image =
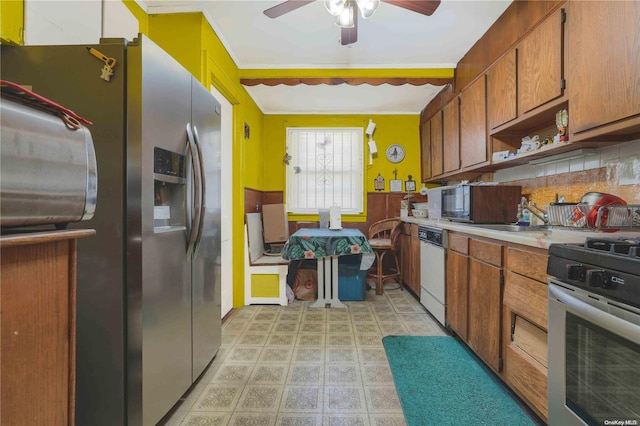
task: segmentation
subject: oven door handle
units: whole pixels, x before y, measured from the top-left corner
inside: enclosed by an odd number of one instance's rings
[[[620,318],[610,313],[604,311],[580,300],[560,289],[552,285],[549,288],[549,296],[564,304],[574,312],[584,319],[588,320],[614,333],[631,341],[638,343],[640,334],[640,326]]]

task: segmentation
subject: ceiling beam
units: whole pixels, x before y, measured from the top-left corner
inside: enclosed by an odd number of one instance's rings
[[[240,83],[245,86],[251,86],[262,85],[271,86],[282,85],[293,86],[302,84],[309,85],[317,85],[321,84],[332,85],[348,84],[349,85],[357,85],[368,84],[374,86],[385,84],[396,86],[408,84],[418,86],[429,84],[438,86],[442,86],[453,82],[453,77],[449,78],[427,77],[330,77],[285,77],[283,78],[241,78]]]

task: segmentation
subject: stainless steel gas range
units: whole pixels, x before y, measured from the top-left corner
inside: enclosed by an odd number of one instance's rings
[[[567,244],[554,244],[550,246],[547,272],[551,277],[549,281],[549,321],[548,404],[550,425],[640,425],[640,238],[626,239],[588,238],[583,245]]]

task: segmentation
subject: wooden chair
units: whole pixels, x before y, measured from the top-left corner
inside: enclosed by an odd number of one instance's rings
[[[401,230],[402,222],[397,219],[384,219],[371,225],[368,231],[368,239],[376,258],[367,275],[367,280],[375,279],[376,285],[376,294],[381,296],[384,292],[384,287],[385,281],[393,280],[399,284],[402,291],[400,262],[398,252],[399,249],[398,240]],[[387,271],[383,270],[387,265]]]

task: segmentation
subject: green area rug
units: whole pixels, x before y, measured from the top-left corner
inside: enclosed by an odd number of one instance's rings
[[[382,339],[408,426],[445,425],[457,424],[474,425],[535,425],[513,399],[479,363],[462,344],[452,337],[440,336],[387,336]]]

